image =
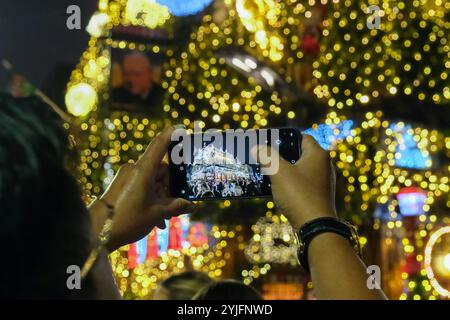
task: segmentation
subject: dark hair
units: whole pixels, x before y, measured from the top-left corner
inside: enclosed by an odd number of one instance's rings
[[[204,273],[195,271],[188,271],[178,274],[174,275],[168,278],[160,283],[160,288],[164,289],[168,296],[168,300],[190,300],[194,297],[197,292],[207,286],[214,281]]]
[[[0,266],[0,298],[17,299],[27,298],[42,299],[93,298],[93,286],[89,277],[82,284],[82,290],[70,291],[67,287],[67,267],[71,265],[81,266],[89,254],[90,246],[90,222],[77,182],[64,166],[69,151],[67,135],[59,120],[49,107],[36,98],[25,98],[15,99],[7,95],[0,95],[0,242],[8,251],[8,257],[2,259]]]
[[[244,284],[235,280],[222,280],[213,283],[199,292],[197,294],[194,298],[194,300],[263,300],[263,297],[252,287]]]

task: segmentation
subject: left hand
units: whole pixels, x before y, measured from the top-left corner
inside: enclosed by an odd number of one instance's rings
[[[157,225],[160,229],[165,227],[164,219],[184,213],[192,212],[195,208],[192,203],[184,199],[170,197],[168,189],[168,166],[162,162],[171,141],[171,134],[175,128],[169,127],[153,140],[139,160],[134,164],[129,163],[122,166],[117,173],[113,181],[99,200],[95,201],[90,207],[91,214],[96,231],[100,232],[106,218],[107,210],[104,202],[114,206],[115,210],[110,240],[107,246],[109,251],[113,251],[124,245],[137,241],[149,233]]]

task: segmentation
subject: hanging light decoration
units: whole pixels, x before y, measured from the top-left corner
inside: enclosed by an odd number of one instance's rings
[[[86,83],[79,83],[69,88],[65,97],[65,102],[69,112],[75,116],[86,116],[93,108],[97,100],[97,94],[94,88],[90,85]]]
[[[170,17],[170,13],[168,7],[157,3],[155,0],[129,0],[127,3],[125,13],[125,20],[133,25],[144,25],[151,29],[164,25]]]
[[[279,20],[281,19],[281,3],[273,0],[236,0],[236,10],[244,26],[249,32],[254,33],[255,41],[259,46],[269,57],[273,61],[280,61],[283,57],[283,41],[276,31],[270,30],[280,24]]]
[[[92,36],[97,38],[103,35],[104,35],[105,31],[106,31],[106,27],[110,19],[109,18],[108,14],[103,12],[96,12],[91,18],[86,28],[86,31]]]
[[[439,229],[431,235],[425,249],[425,255],[424,259],[426,274],[429,279],[431,284],[436,291],[443,297],[450,298],[450,290],[443,287],[441,283],[437,279],[433,268],[432,259],[432,255],[433,249],[436,243],[445,235],[450,233],[450,226],[446,226]],[[446,254],[442,259],[442,268],[446,269],[450,274],[450,254]]]
[[[188,0],[190,1],[182,0],[157,0],[157,3],[167,7],[172,15],[177,16],[186,16],[196,14],[200,12],[213,2],[213,0]]]

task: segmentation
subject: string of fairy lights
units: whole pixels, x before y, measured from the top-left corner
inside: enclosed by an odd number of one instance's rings
[[[197,270],[205,273],[213,279],[220,278],[223,274],[223,269],[230,258],[230,254],[227,250],[227,246],[230,241],[243,242],[243,237],[238,235],[243,227],[238,225],[231,228],[220,228],[217,226],[213,226],[210,232],[215,244],[210,248],[207,243],[201,247],[190,247],[179,250],[168,250],[168,252],[162,254],[156,259],[148,260],[131,270],[128,267],[128,258],[126,254],[130,246],[125,246],[109,255],[113,268],[113,272],[117,275],[119,289],[122,295],[135,299],[147,299],[151,297],[159,282],[173,274],[188,270]]]
[[[429,192],[424,209],[428,212],[435,199],[449,193],[448,178],[448,167],[439,169],[435,173],[431,168],[433,160],[428,160],[425,172],[400,168],[395,165],[395,160],[398,155],[398,146],[402,136],[391,129],[391,122],[382,119],[382,111],[375,112],[367,112],[364,119],[361,123],[361,127],[354,129],[351,134],[341,143],[336,146],[336,150],[331,151],[331,155],[336,161],[336,166],[340,169],[348,184],[347,186],[348,194],[344,199],[349,204],[354,198],[354,194],[360,194],[361,198],[357,200],[362,206],[350,209],[364,212],[368,210],[370,200],[373,196],[378,204],[388,203],[389,195],[397,194],[402,186],[409,187],[414,184]],[[449,139],[441,134],[436,130],[430,130],[418,127],[409,130],[422,156],[427,156],[431,153],[435,154],[440,150],[448,150]],[[326,122],[338,124],[341,120],[335,112],[331,112]],[[374,152],[374,156],[370,157],[370,145],[379,145],[379,149]],[[402,121],[394,125],[398,128],[406,126]]]
[[[252,265],[251,270],[243,269],[241,275],[245,284],[249,285],[256,279],[267,274],[271,269],[271,264],[288,264],[294,266],[298,266],[297,251],[298,243],[293,228],[288,222],[287,218],[283,215],[273,214],[274,203],[270,201],[267,204],[267,209],[265,217],[259,219],[252,227],[253,234],[244,251],[247,259]]]
[[[411,96],[427,103],[440,104],[448,103],[450,96],[447,77],[449,66],[448,22],[444,19],[449,4],[438,1],[368,1],[383,8],[381,30],[366,29],[366,6],[350,1],[310,1],[306,4],[296,0],[281,1],[263,0],[224,0],[228,15],[217,17],[212,14],[204,15],[200,24],[192,33],[186,47],[179,50],[165,49],[158,45],[111,39],[106,35],[113,26],[136,25],[154,28],[173,23],[171,12],[157,1],[131,0],[100,0],[98,10],[89,23],[88,30],[92,36],[67,86],[66,103],[69,112],[76,117],[70,126],[79,128],[81,182],[87,195],[98,195],[111,180],[120,164],[137,159],[151,139],[168,123],[182,123],[188,127],[192,126],[194,119],[201,120],[200,127],[245,128],[268,127],[278,116],[297,121],[297,113],[278,91],[268,91],[252,77],[246,77],[236,69],[229,66],[224,58],[217,55],[216,51],[225,47],[240,47],[272,68],[288,83],[292,82],[292,66],[304,60],[299,32],[303,20],[311,16],[310,8],[320,4],[328,7],[328,17],[322,27],[321,53],[313,63],[314,94],[333,108],[324,118],[324,125],[333,126],[333,134],[339,136],[339,126],[352,117],[348,111],[358,105],[369,104],[380,97],[392,95]],[[402,188],[416,186],[427,194],[414,238],[403,238],[401,245],[405,254],[417,253],[416,260],[423,265],[419,273],[429,280],[416,280],[405,273],[401,275],[408,288],[423,287],[428,295],[413,295],[413,299],[445,297],[446,291],[441,290],[432,268],[431,249],[426,249],[427,241],[438,226],[449,224],[439,215],[450,207],[449,176],[450,138],[440,131],[386,119],[381,111],[370,111],[343,137],[332,146],[330,153],[345,180],[343,216],[360,226],[370,219],[376,205],[387,205],[390,213],[388,221],[375,218],[370,228],[399,232],[405,228],[396,209],[399,201],[394,197]],[[268,201],[265,217],[253,226],[251,239],[245,239],[242,226],[213,226],[210,236],[216,240],[215,245],[168,252],[131,270],[127,268],[127,246],[113,253],[111,259],[121,292],[131,298],[149,298],[159,281],[173,273],[192,268],[203,271],[216,278],[221,277],[229,257],[228,244],[235,241],[239,250],[245,254],[251,265],[240,272],[246,284],[269,273],[273,264],[280,261],[295,264],[295,241],[285,217],[275,209],[274,203]],[[156,53],[161,51],[168,58],[163,70],[162,88],[167,92],[161,110],[164,117],[155,117],[108,110],[103,106],[108,99],[111,59],[110,48]],[[401,165],[401,150],[407,148],[406,134],[414,141],[420,159],[424,159],[422,169]],[[278,249],[274,244],[275,237],[285,243]],[[361,244],[366,245],[369,239],[362,235]],[[185,265],[187,256],[192,266]],[[439,163],[439,157],[447,160]],[[253,62],[247,61],[250,69]]]
[[[344,1],[321,1],[329,4],[329,17],[324,24],[320,58],[313,65],[314,69],[313,74],[317,83],[314,91],[317,97],[326,101],[330,107],[342,108],[367,104],[381,97],[400,95],[414,97],[421,101],[434,104],[448,104],[450,100],[450,89],[448,85],[448,74],[450,66],[450,46],[449,39],[450,23],[444,19],[450,8],[448,2],[438,0],[434,1],[421,0],[407,1],[374,0],[367,2]],[[379,28],[369,29],[367,25],[369,5],[375,5],[381,10],[375,14],[380,18]]]
[[[450,290],[446,289],[439,281],[436,277],[434,269],[432,263],[433,261],[432,252],[436,243],[440,240],[443,235],[450,234],[450,227],[446,226],[439,229],[434,232],[430,237],[425,249],[424,259],[425,271],[431,285],[438,294],[447,298],[450,298]],[[445,253],[442,257],[442,266],[446,275],[450,273],[450,253]],[[448,250],[448,246],[446,249]]]
[[[399,254],[406,255],[416,254],[415,259],[422,264],[424,260],[423,253],[426,241],[431,231],[441,223],[448,224],[448,220],[440,223],[434,210],[445,210],[450,204],[448,175],[449,177],[449,166],[435,167],[428,156],[444,149],[448,157],[449,139],[437,131],[418,127],[407,129],[419,149],[420,156],[425,157],[423,170],[417,170],[409,168],[400,168],[396,163],[399,159],[399,151],[404,142],[404,136],[398,132],[406,126],[403,122],[390,122],[382,118],[381,111],[375,113],[371,112],[366,113],[360,127],[356,128],[343,142],[337,144],[331,154],[346,181],[347,189],[344,196],[345,206],[344,211],[354,223],[361,226],[364,215],[371,214],[374,210],[373,204],[379,205],[387,204],[390,214],[388,221],[375,218],[372,226],[374,230],[379,230],[381,224],[385,224],[386,229],[399,234],[404,232],[405,226],[398,211],[398,200],[392,196],[399,193],[404,187],[418,186],[425,192],[426,196],[422,209],[424,213],[418,217],[420,222],[412,239],[405,238],[398,244],[404,248]],[[442,295],[443,291],[435,288],[436,281],[411,279],[409,274],[404,272],[400,275],[411,291],[420,286],[424,288],[427,295],[412,294],[411,299],[435,299]],[[342,120],[334,111],[328,115],[328,123],[338,123]],[[427,271],[423,266],[418,273],[425,278]],[[388,244],[392,243],[393,239],[391,233],[384,241]],[[408,293],[402,293],[399,298],[404,299],[409,298]],[[370,151],[372,145],[378,146],[378,150]],[[368,239],[362,237],[362,244],[366,243]]]
[[[302,59],[303,55],[299,48],[300,42],[298,33],[300,13],[306,11],[305,6],[296,1],[285,2],[262,0],[253,1],[241,0],[235,2],[228,0],[224,2],[229,6],[228,15],[223,21],[218,21],[211,15],[204,16],[202,23],[191,36],[191,40],[187,46],[187,50],[170,60],[163,87],[169,92],[164,107],[165,112],[177,111],[171,114],[174,119],[189,126],[193,116],[199,115],[203,127],[205,123],[212,125],[220,124],[224,129],[237,125],[243,128],[260,127],[267,127],[269,117],[285,114],[292,120],[295,116],[295,112],[286,108],[286,102],[277,91],[267,92],[251,77],[242,76],[239,72],[228,67],[224,58],[217,56],[214,51],[226,47],[244,47],[255,56],[266,57],[268,65],[275,66],[281,74],[286,74],[287,82],[291,81],[287,71],[289,66]],[[241,61],[235,58],[231,61],[237,67],[248,71],[256,67],[256,62],[248,58]]]

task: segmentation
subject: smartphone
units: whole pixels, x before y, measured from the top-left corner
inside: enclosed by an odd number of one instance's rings
[[[254,159],[250,152],[253,146],[261,144],[274,147],[285,160],[294,164],[299,160],[301,152],[301,134],[299,130],[294,128],[272,128],[274,129],[246,130],[210,130],[200,133],[189,134],[184,130],[172,137],[173,141],[169,147],[169,171],[170,187],[172,196],[184,198],[190,200],[214,200],[268,197],[272,195],[270,180],[268,176],[261,171],[270,172],[270,168],[261,169],[258,159]]]

